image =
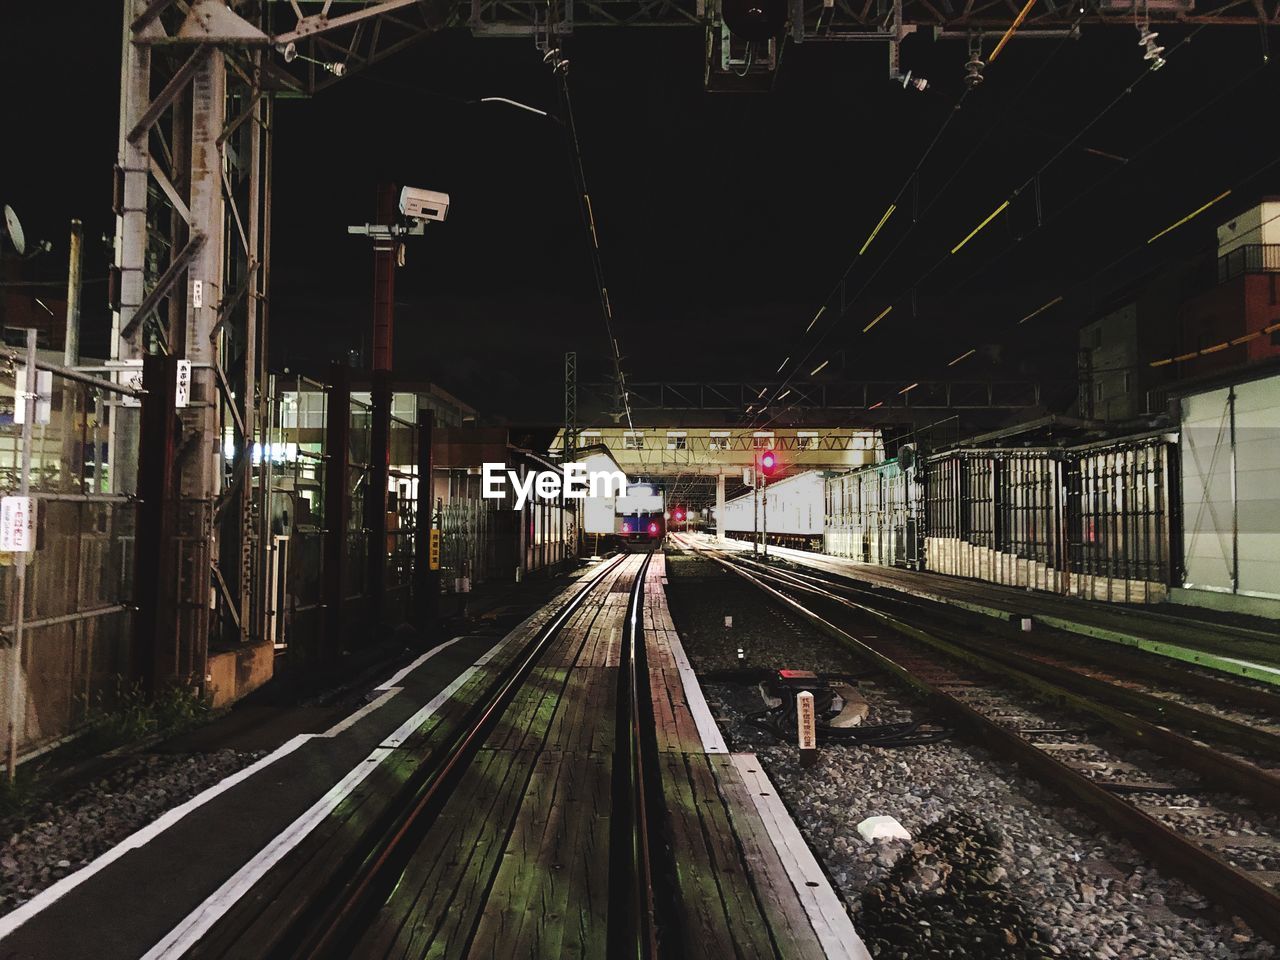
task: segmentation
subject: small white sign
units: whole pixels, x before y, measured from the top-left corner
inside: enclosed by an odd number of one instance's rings
[[[5,496],[0,501],[0,551],[9,552],[30,552],[34,549],[35,535],[35,498],[16,496]]]
[[[805,691],[798,694],[796,702],[797,708],[798,744],[801,751],[812,751],[817,749],[814,697],[811,692]]]
[[[177,366],[175,397],[175,408],[184,408],[189,405],[190,399],[192,364],[188,359],[178,359]]]
[[[194,308],[203,308],[203,280],[194,280],[192,286],[192,302]]]
[[[52,371],[37,369],[36,382],[36,415],[34,424],[48,424],[51,419]],[[26,367],[22,366],[15,370],[15,398],[14,423],[20,425],[25,422],[28,403]]]

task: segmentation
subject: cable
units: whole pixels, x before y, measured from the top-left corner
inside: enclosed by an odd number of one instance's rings
[[[894,196],[881,219],[868,238],[843,272],[841,277],[824,300],[820,309],[806,329],[806,335],[826,309],[826,305],[841,288],[880,230],[897,209],[898,204],[960,109],[972,88],[966,87],[953,106],[947,113],[938,129]],[[774,393],[763,405],[761,412],[774,402],[779,392],[790,383],[792,373],[782,384],[775,387]],[[814,349],[820,344],[832,327],[828,327],[819,337],[818,341],[800,361],[801,366],[811,355]],[[739,424],[743,423],[750,414],[743,413],[739,418]],[[901,244],[902,240],[889,252],[891,257]],[[842,303],[841,317],[837,320],[837,324],[847,310]],[[908,237],[915,225],[914,221],[907,233]],[[763,391],[759,399],[764,399]]]
[[[568,61],[560,56],[559,48],[552,48],[543,59],[552,65],[553,74],[558,78],[557,88],[570,152],[571,166],[580,199],[580,207],[590,243],[591,261],[622,404],[629,430],[635,435],[635,430],[619,345],[612,322],[612,310],[605,278],[598,237],[590,198],[567,78]],[[646,459],[647,450],[641,457],[642,464]]]
[[[1005,201],[958,245],[942,256],[921,274],[912,281],[908,288],[912,293],[930,276],[954,255],[975,234],[997,214],[1001,212],[1029,186],[1037,182],[1047,169],[1080,140],[1083,135],[1125,98],[1155,70],[1145,69],[1142,75],[1126,86],[1124,90],[1105,105],[1102,110],[1091,119],[1016,188],[1007,197]],[[1171,133],[1180,128],[1200,113],[1266,68],[1267,63],[1254,69],[1231,88],[1189,115],[1185,116],[1180,122],[1167,130],[1141,150],[1135,157],[1144,154]],[[1123,169],[1132,167],[1133,157],[1126,164],[1096,182],[1076,196],[1073,200],[1058,211],[1047,221],[1043,220],[1033,229],[1032,233],[1037,232],[1054,220],[1064,211],[1073,207],[1080,198],[1090,193],[1119,173]],[[958,285],[953,290],[970,281],[1025,238],[1024,236],[1008,246],[994,257],[985,262],[981,268]],[[1191,42],[1198,33],[1212,24],[1206,22],[1201,24],[1173,48],[1173,52]],[[780,417],[795,409],[793,404],[777,412],[760,427],[766,427],[777,421]],[[862,330],[865,334],[906,294],[900,294],[882,315]],[[859,290],[855,297],[853,303],[860,297],[870,283],[880,273],[879,268]],[[823,337],[819,339],[801,361],[802,366],[825,337],[825,332]],[[1215,13],[1216,17],[1244,1],[1236,0]],[[790,383],[798,369],[799,365],[777,389],[781,390]],[[890,258],[901,245],[906,236],[889,252]],[[838,325],[838,321],[826,330],[827,334]],[[1023,318],[1022,322],[1034,315],[1034,313]]]
[[[1056,45],[1049,57],[1045,58],[1015,99],[970,150],[922,212],[915,213],[907,230],[898,240],[863,284],[848,305],[842,303],[840,316],[819,333],[818,338],[800,358],[771,398],[761,407],[761,412],[774,402],[778,393],[790,385],[797,372],[805,366],[830,333],[838,327],[851,306],[856,302],[914,232],[916,226],[937,204],[953,182],[968,165],[997,129],[1001,128],[1015,108],[1019,106],[1042,74],[1053,61],[1071,37],[1067,36]],[[893,213],[910,183],[917,177],[924,163],[954,116],[962,107],[970,88],[966,88],[961,95],[880,220],[842,275],[840,280],[824,300],[814,319],[805,330],[805,335],[824,312],[832,297],[841,287],[886,222]],[[777,419],[776,415],[763,426],[767,426]],[[1081,17],[1077,17],[1072,30],[1079,24]],[[882,313],[871,325],[883,318]]]

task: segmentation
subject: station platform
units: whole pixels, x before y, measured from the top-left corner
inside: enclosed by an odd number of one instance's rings
[[[768,554],[865,583],[879,589],[893,590],[1009,622],[1027,618],[1042,626],[1129,646],[1143,651],[1262,682],[1280,685],[1280,624],[1266,619],[1235,614],[1222,614],[1178,604],[1126,605],[1069,597],[947,575],[858,562],[851,559],[769,545]],[[713,536],[683,535],[700,547],[751,551],[751,543],[739,540],[717,541]]]
[[[460,636],[425,653],[379,685],[368,703],[322,732],[298,734],[259,761],[178,807],[0,919],[0,958],[79,960],[274,955],[280,932],[362,843],[369,826],[402,798],[398,787],[453,735],[514,659],[600,569],[596,565],[502,638]],[[643,558],[630,556],[615,564],[565,622],[484,742],[352,956],[528,957],[605,955],[610,882],[610,805],[618,663],[630,587]],[[677,865],[680,955],[706,957],[867,958],[850,919],[754,757],[728,753],[671,624],[665,601],[662,556],[656,555],[647,570],[643,615],[666,814]]]

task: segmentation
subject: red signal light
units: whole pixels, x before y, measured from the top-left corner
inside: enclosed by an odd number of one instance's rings
[[[683,521],[685,518],[685,514],[682,508],[677,508],[674,512],[674,519],[677,521]]]
[[[648,527],[648,532],[651,534],[657,534],[658,530],[658,526],[655,522],[651,522]]]
[[[772,476],[776,471],[779,465],[776,454],[772,450],[763,452],[760,458],[760,467],[765,476]]]

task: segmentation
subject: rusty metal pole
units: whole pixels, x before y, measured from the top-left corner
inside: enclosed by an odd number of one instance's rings
[[[350,506],[348,466],[349,461],[350,385],[349,368],[339,362],[332,365],[326,416],[323,534],[323,628],[321,658],[327,661],[338,658],[344,645],[346,587],[344,571],[348,544],[347,537]]]
[[[381,622],[385,595],[387,523],[386,515],[390,451],[390,430],[394,333],[394,289],[397,239],[389,235],[374,238],[373,350],[371,380],[371,431],[368,484],[366,488],[364,526],[367,531],[366,551],[368,600],[373,626]],[[381,184],[378,190],[377,224],[389,227],[394,223],[396,212],[396,190],[391,184]]]
[[[139,506],[135,536],[134,571],[138,602],[131,653],[131,678],[140,681],[145,692],[154,695],[165,682],[175,679],[180,661],[178,633],[178,585],[174,570],[177,558],[175,532],[176,519],[175,482],[177,419],[175,407],[177,360],[172,355],[146,355],[143,365],[143,384],[146,394],[142,401],[138,474]]]

